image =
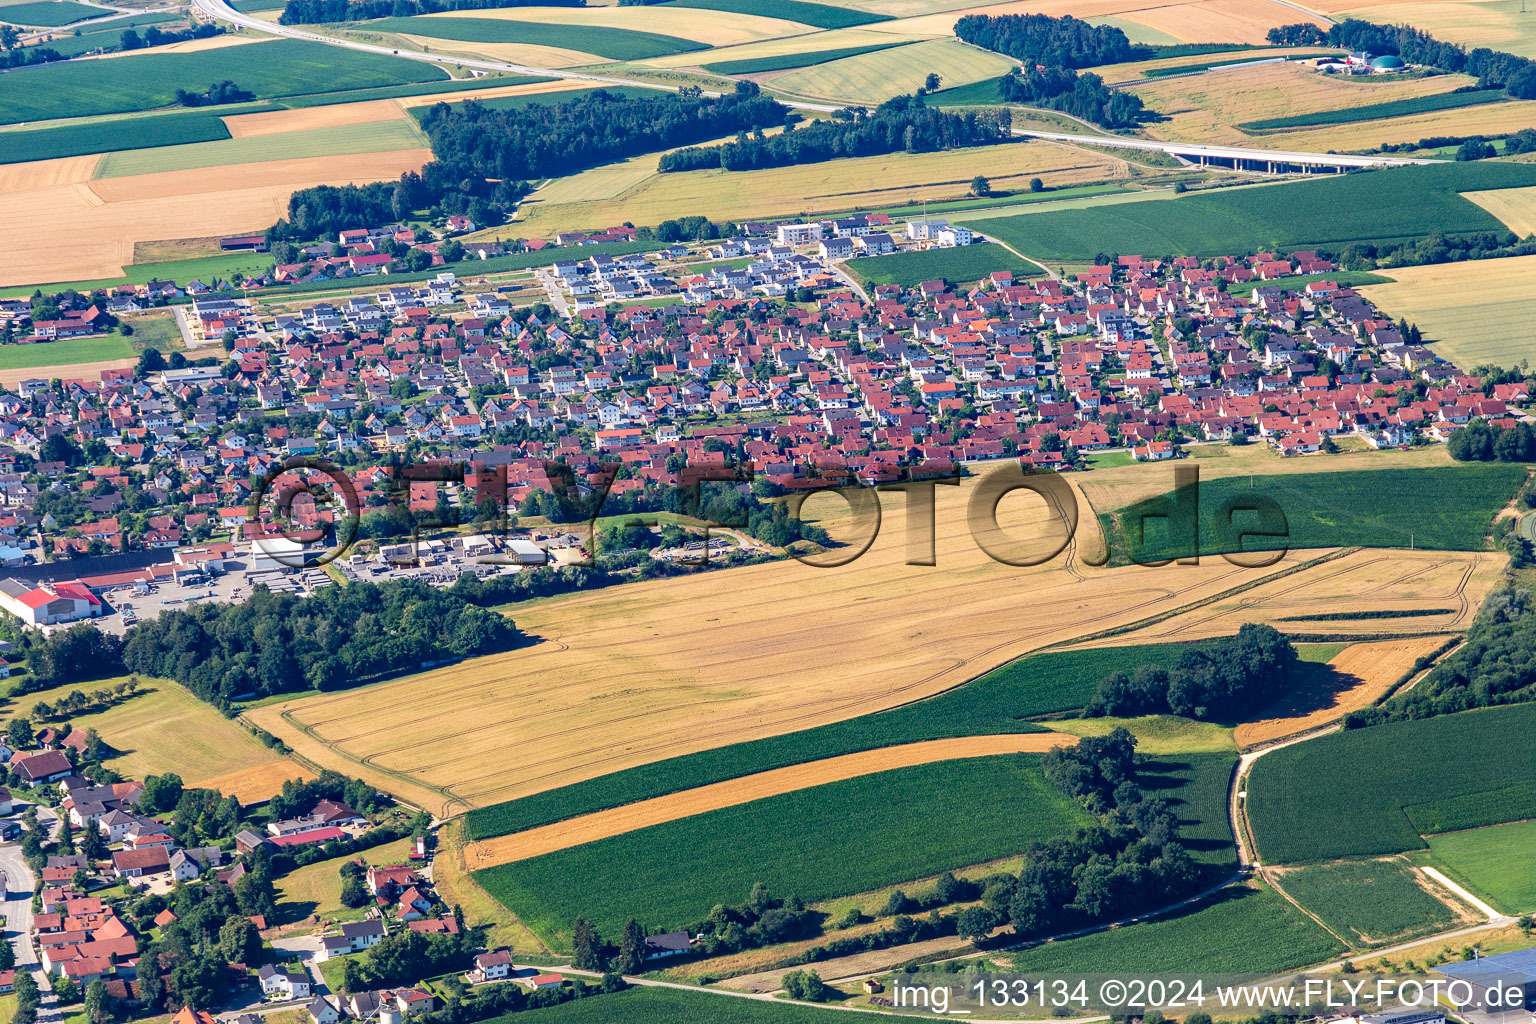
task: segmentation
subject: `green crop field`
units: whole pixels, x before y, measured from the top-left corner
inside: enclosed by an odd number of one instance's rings
[[[97,26],[90,26],[75,30],[78,34],[53,39],[40,45],[53,50],[66,57],[72,57],[100,48],[110,48],[118,45],[124,30],[186,19],[175,14],[148,14],[139,16],[119,19]]]
[[[1536,721],[1536,704],[1479,710],[1342,732],[1271,752],[1255,762],[1247,786],[1247,809],[1258,852],[1265,863],[1309,863],[1345,857],[1381,855],[1425,848],[1421,834],[1437,823],[1404,812],[1409,805],[1462,796],[1459,824],[1465,827],[1536,817],[1536,777],[1511,779],[1512,753],[1527,749]]]
[[[1238,255],[1266,249],[1330,248],[1354,241],[1388,241],[1423,237],[1437,231],[1447,234],[1506,230],[1500,222],[1457,192],[1536,185],[1536,166],[1490,162],[1372,170],[1306,181],[1185,196],[1168,202],[1124,204],[1069,212],[1046,212],[987,220],[986,231],[1030,257],[1067,261],[1091,261],[1101,252],[1165,255]]]
[[[67,339],[58,341],[0,346],[0,370],[10,370],[84,363],[133,357],[137,354],[126,339],[115,336]]]
[[[1430,836],[1427,841],[1435,861],[1448,874],[1491,903],[1495,908],[1510,914],[1520,914],[1536,911],[1536,819]]]
[[[497,87],[542,83],[555,80],[544,76],[510,75],[492,75],[474,79],[458,79],[397,86],[389,86],[340,92],[331,92],[284,98],[280,106],[294,109],[382,99],[398,98],[486,89]]]
[[[217,49],[185,53],[135,55],[107,60],[71,61],[15,69],[5,74],[6,88],[0,92],[0,124],[143,110],[172,104],[176,88],[201,91],[216,81],[229,80],[259,99],[445,79],[443,70],[423,62],[340,49],[319,43],[282,39],[255,43],[236,59],[228,50]]]
[[[0,5],[0,21],[26,26],[43,27],[56,27],[92,18],[109,16],[113,11],[62,0],[43,0],[43,2],[25,2]]]
[[[813,66],[844,58],[906,45],[900,41],[891,43],[851,47],[718,62],[701,65],[704,70],[723,75],[742,75],[768,72]]]
[[[866,891],[1022,852],[1030,843],[1065,834],[1092,818],[1043,778],[1039,756],[1022,754],[938,762],[835,782],[701,814],[475,873],[480,883],[548,943],[565,947],[573,918],[584,915],[607,934],[616,934],[627,918],[636,917],[649,926],[677,926],[705,917],[714,905],[740,901],[759,880],[780,896],[797,895],[809,903]]]
[[[0,134],[0,163],[20,162],[116,151],[214,141],[231,137],[221,117],[245,111],[272,109],[264,105],[250,105],[239,108],[219,108],[220,113],[204,110],[58,126],[50,128],[9,131]]]
[[[1027,972],[1117,973],[1210,972],[1271,973],[1326,961],[1343,951],[1338,941],[1270,889],[1226,889],[1216,900],[1190,913],[1033,947],[1013,955],[1014,969]]]
[[[475,102],[482,106],[494,109],[517,109],[537,105],[557,105],[571,102],[601,90],[612,94],[632,97],[657,95],[656,90],[635,86],[612,86],[513,96],[490,97],[485,99],[467,101],[443,100],[449,105],[467,102]],[[410,107],[408,111],[418,122],[423,120],[432,106]]]
[[[1258,132],[1348,123],[1419,114],[1503,101],[1507,98],[1502,89],[1484,89],[1472,91],[1444,93],[1328,111],[1241,123],[1234,126],[1247,132]]]
[[[1238,476],[1200,482],[1198,551],[1207,555],[1240,550],[1250,551],[1359,545],[1369,547],[1409,547],[1443,550],[1483,550],[1492,519],[1515,495],[1526,474],[1526,466],[1506,463],[1470,463],[1456,466],[1405,470],[1365,470],[1263,476],[1253,480]],[[1188,531],[1174,525],[1172,498],[1164,495],[1099,515],[1117,562],[1147,562],[1195,554]],[[1273,499],[1285,517],[1286,536],[1232,536],[1223,507],[1255,496]],[[1256,513],[1237,511],[1229,518],[1232,528],[1259,530]]]
[[[1418,885],[1411,870],[1401,860],[1377,860],[1369,861],[1345,861],[1309,866],[1286,874],[1279,880],[1284,890],[1337,934],[1346,937],[1353,946],[1377,946],[1448,928],[1458,920],[1451,908]]]
[[[845,1024],[847,1018],[838,1010],[778,1000],[766,1001],[731,996],[717,991],[634,987],[623,992],[571,1001],[555,1007],[514,1014],[495,1019],[488,1024],[661,1024]]]
[[[846,271],[869,285],[898,285],[909,289],[925,281],[942,279],[951,284],[978,282],[994,271],[1011,271],[1016,279],[1042,273],[1039,268],[1020,259],[996,244],[981,243],[962,247],[939,248],[854,259],[843,265]]]
[[[1510,821],[1536,815],[1536,804],[1532,803],[1531,788],[1528,782],[1522,781],[1490,790],[1433,799],[1404,805],[1404,811],[1412,825],[1423,835],[1473,829],[1487,825],[1491,822]]]
[[[739,13],[780,19],[824,29],[835,29],[892,20],[891,15],[879,14],[842,7],[796,0],[672,0],[667,6]]]
[[[95,177],[110,178],[158,172],[332,155],[383,152],[427,147],[428,142],[413,120],[396,118],[392,120],[173,146],[110,153],[99,163]]]
[[[948,737],[1040,731],[1028,718],[1082,708],[1091,698],[1101,678],[1144,665],[1171,667],[1189,644],[1162,644],[1038,654],[1004,665],[963,686],[921,702],[820,727],[668,759],[469,812],[466,831],[471,839],[491,838],[588,813],[759,772],[870,749]]]
[[[578,25],[478,18],[403,17],[367,23],[370,30],[469,42],[510,43],[551,46],[594,54],[615,60],[641,60],[678,53],[709,49],[706,44],[668,35],[593,25]]]

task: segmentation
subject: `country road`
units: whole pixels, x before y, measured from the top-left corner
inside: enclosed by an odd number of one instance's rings
[[[578,70],[545,68],[508,62],[433,54],[411,49],[401,49],[371,44],[253,18],[230,7],[227,0],[193,0],[193,5],[208,16],[260,33],[321,43],[367,53],[405,58],[449,67],[557,78],[603,85],[649,88],[661,91],[678,91],[678,86]],[[1201,145],[1141,139],[1125,136],[1084,135],[1015,129],[1014,136],[1061,142],[1161,151],[1173,154],[1294,164],[1334,164],[1355,167],[1380,167],[1443,162],[1386,157],[1354,156]],[[817,103],[777,96],[780,102],[794,109],[830,113],[843,108],[845,104]]]

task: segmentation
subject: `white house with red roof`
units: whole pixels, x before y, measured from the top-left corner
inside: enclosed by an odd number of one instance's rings
[[[37,626],[71,622],[98,617],[104,613],[104,605],[85,585],[77,581],[40,583],[35,585],[12,578],[0,580],[0,607],[23,621],[27,625]]]

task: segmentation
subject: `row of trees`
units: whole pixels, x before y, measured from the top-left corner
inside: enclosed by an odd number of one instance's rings
[[[1507,589],[1494,590],[1483,604],[1464,644],[1440,663],[1405,694],[1380,706],[1349,713],[1344,720],[1345,728],[1358,728],[1389,721],[1423,718],[1478,708],[1536,701],[1536,621],[1530,591]]]
[[[175,100],[178,105],[189,107],[199,107],[244,102],[254,98],[254,94],[242,89],[229,79],[211,84],[204,92],[193,92],[180,88],[175,91]]]
[[[395,182],[319,187],[297,191],[290,198],[287,217],[267,231],[268,244],[329,237],[344,229],[385,224],[406,218],[416,210],[431,208],[446,214],[466,214],[481,226],[501,223],[505,212],[529,191],[528,180],[561,175],[644,152],[686,145],[700,140],[782,123],[788,108],[762,95],[754,83],[742,82],[727,96],[705,99],[698,88],[631,97],[602,89],[564,103],[532,104],[519,108],[495,108],[472,101],[435,104],[421,122],[435,156],[420,172],[406,172]]]
[[[756,83],[738,82],[732,92],[718,98],[703,98],[696,88],[680,93],[660,93],[629,97],[603,89],[563,104],[532,104],[519,108],[496,108],[473,102],[434,105],[421,124],[431,140],[434,155],[455,177],[542,178],[566,173],[640,153],[683,146],[705,139],[783,124],[788,109],[775,100],[762,96]]]
[[[998,92],[1008,102],[1055,110],[1111,128],[1132,127],[1147,116],[1142,99],[1130,92],[1109,90],[1100,76],[1090,73],[1080,74],[1069,69],[1034,66],[1024,73],[1017,69],[999,79]]]
[[[278,23],[285,25],[346,22],[392,17],[404,17],[448,11],[494,9],[536,5],[578,7],[585,6],[585,0],[287,0]]]
[[[1519,422],[1508,428],[1497,426],[1479,418],[1471,421],[1464,427],[1453,432],[1447,442],[1447,451],[1456,461],[1475,461],[1536,462],[1536,432],[1527,422]]]
[[[1395,54],[1407,62],[1432,67],[1445,72],[1466,74],[1477,78],[1480,88],[1504,88],[1512,98],[1536,99],[1536,60],[1484,47],[1468,50],[1459,45],[1438,40],[1426,32],[1407,25],[1386,25],[1350,18],[1332,25],[1325,34],[1317,25],[1305,23],[1282,26],[1268,31],[1269,42],[1287,45],[1327,45],[1379,54]]]
[[[135,29],[130,28],[122,33],[120,39],[121,49],[126,51],[159,46],[177,42],[211,37],[223,34],[225,30],[222,26],[209,22],[194,25],[184,30],[163,30],[156,26],[148,26],[142,38]]]
[[[129,671],[175,679],[209,702],[222,703],[244,694],[270,695],[307,689],[336,690],[385,674],[414,670],[425,664],[504,651],[516,644],[520,635],[508,619],[418,581],[402,580],[378,585],[364,582],[330,589],[309,598],[273,594],[259,587],[245,604],[203,604],[183,610],[169,610],[130,629],[121,657]]]
[[[803,164],[902,151],[916,153],[996,143],[1007,138],[1012,116],[1006,111],[954,113],[928,108],[919,95],[903,95],[884,102],[871,113],[861,108],[842,109],[834,119],[816,122],[795,131],[790,124],[783,133],[774,136],[741,134],[733,141],[717,146],[687,148],[663,155],[657,167],[664,172],[717,168],[734,171]]]
[[[1133,716],[1168,713],[1205,720],[1236,721],[1273,702],[1290,682],[1298,659],[1292,643],[1271,625],[1243,624],[1237,634],[1208,646],[1186,648],[1171,671],[1144,665],[1132,674],[1117,672],[1103,679],[1085,712],[1090,716]]]
[[[1070,16],[1056,17],[1040,14],[999,15],[967,15],[956,20],[953,33],[964,42],[1013,57],[1028,65],[1043,65],[1053,68],[1083,68],[1124,62],[1145,56],[1149,50],[1132,44],[1121,29],[1106,25],[1097,26]]]

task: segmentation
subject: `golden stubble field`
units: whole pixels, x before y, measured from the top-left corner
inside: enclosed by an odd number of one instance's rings
[[[1362,293],[1390,316],[1402,316],[1417,324],[1432,341],[1435,352],[1459,366],[1474,366],[1487,363],[1509,367],[1536,356],[1529,325],[1536,314],[1536,290],[1531,286],[1536,270],[1536,255],[1389,270],[1393,283],[1362,287]],[[1501,209],[1489,203],[1495,193],[1468,193],[1464,195],[1507,221],[1536,217],[1536,197],[1531,190],[1521,190],[1522,196],[1514,197]]]
[[[396,178],[405,171],[418,169],[431,157],[428,149],[422,148],[390,152],[314,157],[92,180],[99,155],[0,166],[0,222],[48,224],[48,228],[24,245],[0,245],[0,285],[110,278],[121,274],[139,242],[260,230],[286,215],[288,198],[294,190],[325,184],[365,183]]]
[[[562,230],[596,229],[619,223],[654,224],[671,217],[694,213],[718,220],[817,214],[963,196],[975,174],[986,175],[996,189],[1026,188],[1030,178],[1039,176],[1052,188],[1126,177],[1125,164],[1112,158],[1040,142],[1014,142],[959,151],[916,154],[898,153],[798,166],[735,172],[711,170],[655,173],[655,157],[642,157],[575,175],[534,193],[522,206],[515,227],[519,234],[546,236]],[[507,231],[503,228],[480,233],[483,238]]]
[[[1322,552],[1294,552],[1272,569],[1239,568],[1217,557],[1195,566],[1092,568],[1066,553],[1037,568],[995,563],[974,544],[965,525],[965,504],[975,484],[937,492],[937,566],[906,566],[903,498],[887,494],[880,538],[863,557],[839,568],[819,569],[789,561],[624,586],[515,608],[517,625],[538,640],[526,648],[346,693],[314,696],[252,710],[248,717],[285,740],[304,758],[354,774],[438,812],[498,802],[664,758],[842,720],[930,696],[1031,651],[1164,615],[1182,634],[1205,635],[1295,612],[1298,592],[1312,612],[1382,606],[1394,597],[1387,574],[1372,593],[1326,584],[1339,570],[1384,557],[1367,552],[1287,573]],[[1037,499],[1014,495],[1003,500],[999,518],[1010,531],[1039,540],[1059,527]],[[1180,621],[1179,610],[1207,601],[1226,626]],[[1085,550],[1098,549],[1097,529],[1083,501],[1078,532]],[[1445,603],[1443,586],[1394,604]],[[1395,633],[1398,620],[1369,620],[1361,633]],[[1257,599],[1233,603],[1237,590],[1266,581]],[[1492,571],[1463,586],[1492,586]]]
[[[1390,692],[1413,667],[1419,658],[1430,655],[1445,644],[1447,637],[1432,635],[1386,641],[1351,644],[1329,661],[1334,676],[1316,675],[1316,685],[1297,689],[1263,712],[1257,720],[1239,725],[1232,736],[1239,746],[1248,747],[1277,740],[1316,728],[1340,719],[1349,712],[1370,706]]]

